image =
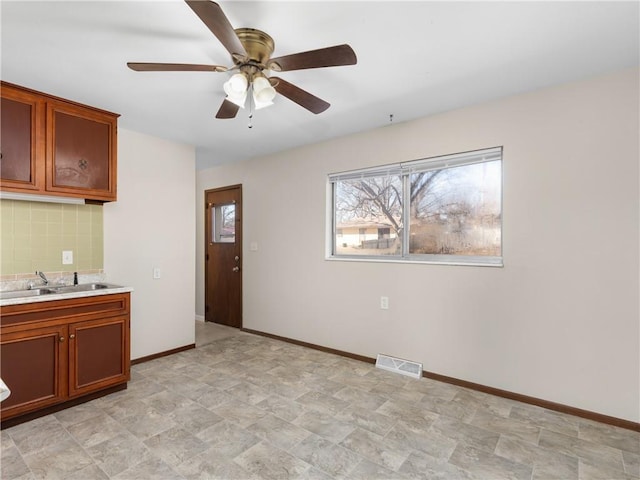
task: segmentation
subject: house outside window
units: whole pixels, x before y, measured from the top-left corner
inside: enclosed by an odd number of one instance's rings
[[[401,261],[482,265],[502,265],[502,147],[482,150],[329,175],[331,198],[331,242],[329,259],[343,259]]]

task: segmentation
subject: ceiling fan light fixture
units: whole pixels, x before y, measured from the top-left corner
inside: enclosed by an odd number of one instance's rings
[[[243,73],[236,73],[228,81],[223,84],[223,88],[227,96],[226,99],[242,108],[244,108],[247,95],[248,83],[247,76]]]
[[[272,87],[268,79],[262,76],[258,76],[260,77],[255,78],[252,83],[253,95],[256,105],[256,109],[258,104],[264,104],[264,106],[272,104],[276,94],[276,90]]]
[[[275,45],[274,41],[266,32],[253,28],[242,28],[234,29],[218,3],[211,0],[184,0],[187,4],[230,54],[234,65],[230,68],[218,65],[127,62],[128,67],[136,71],[158,72],[162,71],[215,72],[237,71],[224,84],[225,99],[216,114],[216,118],[225,119],[235,118],[240,107],[244,108],[248,95],[249,99],[250,119],[254,110],[271,105],[276,94],[284,96],[312,113],[318,114],[330,107],[329,103],[282,79],[265,77],[263,70],[276,72],[309,69],[348,65],[354,65],[358,62],[355,53],[349,45],[343,44],[271,58]]]
[[[246,98],[247,96],[247,92],[245,92],[241,94],[232,94],[234,95],[227,94],[226,99],[231,102],[237,105],[241,108],[245,107]]]
[[[243,73],[235,73],[224,85],[224,90],[228,95],[232,94],[238,95],[242,94],[246,92],[248,87],[248,81],[247,76]]]
[[[255,94],[253,96],[253,102],[255,110],[259,110],[266,107],[273,105],[273,101],[269,100],[270,101],[262,101],[257,98]]]

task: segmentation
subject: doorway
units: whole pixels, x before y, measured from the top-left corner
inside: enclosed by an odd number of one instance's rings
[[[205,321],[212,322],[238,328],[242,326],[242,185],[234,185],[226,187],[205,191]]]

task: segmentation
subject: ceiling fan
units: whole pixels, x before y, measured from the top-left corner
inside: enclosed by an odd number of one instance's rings
[[[234,29],[218,4],[208,0],[184,0],[187,4],[217,38],[230,54],[234,65],[230,67],[216,65],[127,62],[128,67],[136,71],[198,71],[217,72],[238,71],[224,85],[226,96],[216,115],[216,118],[234,118],[248,97],[252,109],[270,105],[277,92],[313,113],[318,114],[330,107],[329,103],[294,85],[280,78],[266,75],[268,71],[277,72],[357,64],[357,58],[352,48],[346,44],[328,47],[274,58],[270,58],[275,46],[273,39],[265,32],[251,28],[242,28]]]

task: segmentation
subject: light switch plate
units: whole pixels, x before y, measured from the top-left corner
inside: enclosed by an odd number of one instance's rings
[[[386,296],[381,296],[380,299],[380,308],[384,310],[388,310],[389,308],[389,298]]]
[[[154,267],[153,270],[153,278],[156,279],[160,279],[161,277],[161,272],[160,268],[156,267]]]
[[[73,264],[73,251],[62,251],[62,264],[65,265],[69,265]]]

